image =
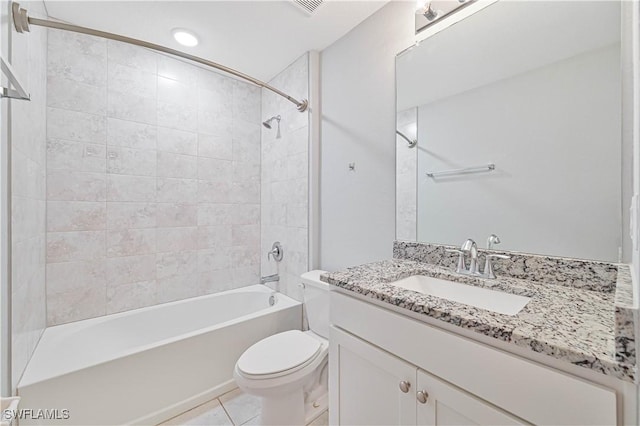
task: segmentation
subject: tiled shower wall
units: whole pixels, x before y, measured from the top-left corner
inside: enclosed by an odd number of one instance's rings
[[[417,237],[417,159],[418,146],[410,148],[408,142],[397,134],[396,136],[396,239],[401,240],[415,241]],[[411,108],[397,113],[397,129],[412,140],[417,139],[417,108]]]
[[[260,270],[260,153],[261,91],[256,87],[139,47],[50,29],[48,49],[47,150],[47,312],[49,326],[257,283]]]
[[[10,60],[17,75],[31,95],[31,101],[11,100],[10,142],[11,158],[11,252],[12,334],[11,359],[12,363],[11,386],[15,388],[29,360],[46,325],[45,286],[45,213],[46,103],[47,30],[35,27],[27,34],[18,34],[12,26],[12,55]],[[40,0],[23,4],[34,17],[46,17],[44,5]]]
[[[276,139],[276,125],[272,130],[262,129],[262,248],[261,259],[263,276],[279,272],[280,282],[274,287],[294,298],[302,300],[298,284],[300,275],[308,270],[309,261],[308,257],[309,153],[309,112],[299,113],[293,104],[263,88],[262,105],[263,120],[275,115],[281,115],[281,139]],[[309,99],[309,55],[305,54],[284,70],[269,83],[298,99]],[[284,251],[283,261],[278,264],[272,260],[268,261],[266,255],[274,241],[281,241]]]

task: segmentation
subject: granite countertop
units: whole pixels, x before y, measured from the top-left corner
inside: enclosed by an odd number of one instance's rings
[[[632,334],[629,340],[623,333],[633,331],[633,318],[626,317],[625,303],[629,303],[629,295],[624,291],[597,291],[592,289],[547,283],[526,279],[501,276],[494,280],[460,275],[445,267],[428,263],[405,259],[393,259],[348,268],[344,270],[322,275],[321,280],[343,289],[464,328],[583,367],[630,382],[636,382],[635,348]],[[390,285],[388,283],[413,275],[425,275],[520,295],[532,297],[526,306],[515,316],[500,314]],[[620,288],[630,288],[630,278],[627,271],[621,270],[617,277]]]

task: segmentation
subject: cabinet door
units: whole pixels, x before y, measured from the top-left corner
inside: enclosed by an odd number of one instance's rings
[[[416,417],[415,382],[417,368],[353,336],[332,327],[330,335],[330,394],[331,398],[330,411],[330,423],[336,425],[415,425]]]
[[[417,421],[419,425],[521,425],[525,423],[482,400],[419,369],[417,375],[417,388],[415,392],[417,403]]]

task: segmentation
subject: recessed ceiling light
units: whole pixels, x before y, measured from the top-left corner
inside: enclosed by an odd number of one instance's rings
[[[196,35],[192,32],[188,30],[181,28],[177,28],[172,30],[172,34],[177,42],[185,46],[190,47],[196,46],[198,43],[198,39]]]

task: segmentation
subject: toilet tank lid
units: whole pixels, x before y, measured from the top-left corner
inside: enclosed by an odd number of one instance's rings
[[[302,274],[301,277],[302,282],[306,285],[311,285],[317,287],[323,287],[328,286],[328,284],[320,280],[320,275],[327,273],[327,271],[321,270],[313,270]]]

